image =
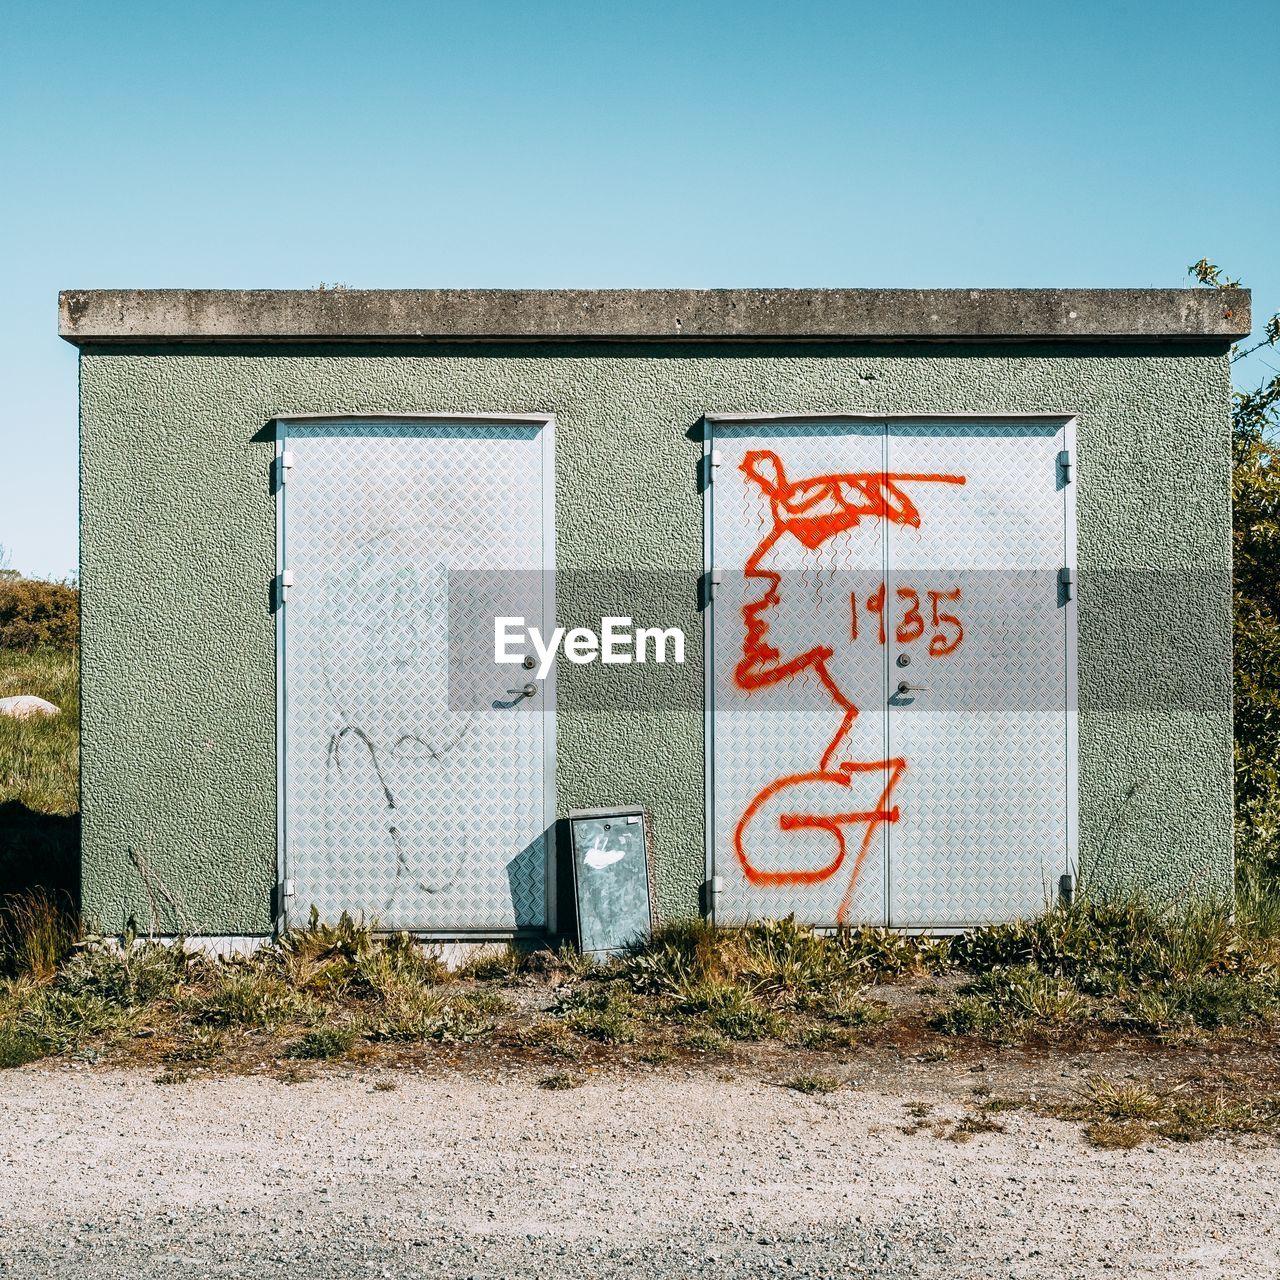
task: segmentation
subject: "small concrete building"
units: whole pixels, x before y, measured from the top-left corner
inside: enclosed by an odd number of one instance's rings
[[[84,911],[103,928],[246,938],[346,910],[431,938],[465,940],[573,932],[564,820],[574,810],[633,804],[646,810],[659,914],[710,913],[723,924],[787,914],[824,926],[865,922],[940,932],[1037,911],[1064,892],[1125,888],[1165,896],[1226,894],[1232,875],[1232,788],[1229,344],[1250,332],[1249,294],[1241,290],[334,291],[65,291],[59,332],[80,349]]]

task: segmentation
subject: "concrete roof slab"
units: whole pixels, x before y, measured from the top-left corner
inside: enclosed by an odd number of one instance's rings
[[[64,290],[59,297],[59,335],[73,343],[206,342],[284,342],[630,340],[1101,341],[1237,340],[1251,331],[1251,301],[1248,289],[905,289],[367,290],[335,288],[311,290]]]

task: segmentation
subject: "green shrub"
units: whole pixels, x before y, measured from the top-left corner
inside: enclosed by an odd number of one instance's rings
[[[7,1069],[21,1066],[47,1056],[50,1051],[49,1046],[38,1036],[9,1022],[0,1022],[0,1069]]]
[[[636,1039],[637,1033],[633,1017],[635,1007],[625,992],[612,986],[578,987],[561,1006],[566,1023],[572,1031],[584,1037],[609,1044],[633,1043]]]
[[[319,1060],[330,1059],[345,1056],[353,1049],[356,1039],[356,1030],[350,1027],[324,1027],[307,1033],[290,1047],[287,1056],[293,1058]]]
[[[0,575],[0,648],[27,651],[39,648],[66,650],[74,648],[79,641],[80,597],[79,589],[68,583],[31,579],[6,573]]]
[[[123,946],[101,943],[86,947],[74,954],[64,966],[56,981],[58,989],[73,998],[92,997],[124,1009],[140,1007],[158,999],[173,997],[193,966],[201,963],[181,946],[153,942],[127,943]]]

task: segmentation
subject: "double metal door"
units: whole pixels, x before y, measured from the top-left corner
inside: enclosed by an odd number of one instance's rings
[[[456,936],[510,934],[549,927],[548,830],[553,820],[554,678],[526,686],[528,671],[494,665],[494,617],[509,616],[548,631],[552,616],[552,424],[542,419],[287,420],[279,422],[278,509],[282,601],[278,615],[282,914],[287,925],[306,919],[312,907],[330,921],[345,911],[377,920],[381,927]]]
[[[1074,802],[1074,714],[1070,424],[1061,418],[991,420],[717,420],[710,424],[709,555],[715,581],[709,641],[710,866],[718,920],[728,923],[788,914],[819,925],[878,923],[917,929],[955,928],[1040,911],[1070,867]]]

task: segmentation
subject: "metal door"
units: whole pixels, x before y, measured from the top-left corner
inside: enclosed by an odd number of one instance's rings
[[[549,928],[549,828],[553,820],[554,677],[522,697],[530,672],[494,663],[494,616],[521,617],[548,633],[555,610],[551,596],[553,427],[549,419],[424,417],[400,420],[292,419],[279,421],[279,548],[283,602],[279,614],[282,906],[286,925],[305,919],[312,907],[330,921],[344,911],[375,919],[384,928],[455,936],[508,934]]]
[[[710,631],[711,859],[717,918],[726,922],[791,912],[816,924],[888,923],[903,928],[948,929],[1039,911],[1069,868],[1073,798],[1074,605],[1062,572],[1071,562],[1068,422],[1059,420],[713,422],[708,544],[718,575]]]

